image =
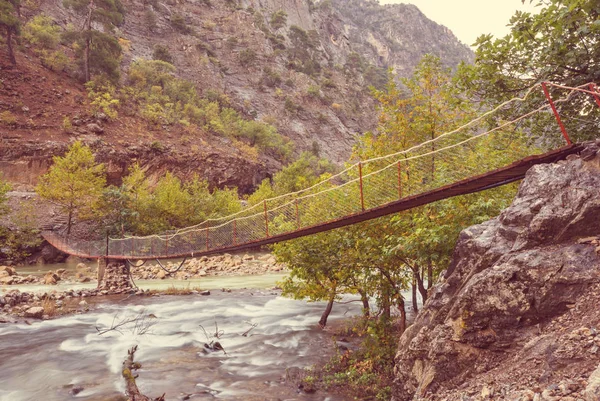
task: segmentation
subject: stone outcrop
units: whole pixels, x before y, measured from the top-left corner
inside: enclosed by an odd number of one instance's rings
[[[496,367],[514,351],[514,345],[536,340],[539,330],[574,306],[576,301],[600,282],[600,157],[581,159],[573,155],[567,161],[530,168],[513,203],[496,218],[482,224],[465,229],[460,235],[451,264],[443,279],[433,288],[429,299],[414,323],[401,337],[396,360],[395,400],[415,399],[463,384],[469,377],[489,371]],[[561,359],[560,346],[550,347],[554,340],[544,348],[552,361]],[[583,328],[591,333],[585,344],[594,345],[593,329]],[[597,153],[598,148],[591,144],[587,153]],[[566,345],[578,335],[564,339]],[[572,359],[578,354],[574,345]],[[530,350],[520,351],[527,355]]]

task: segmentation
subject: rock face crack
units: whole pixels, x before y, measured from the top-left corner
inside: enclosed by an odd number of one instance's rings
[[[466,229],[460,234],[451,263],[445,275],[433,289],[430,297],[413,324],[400,338],[396,362],[396,378],[394,392],[394,401],[417,399],[451,384],[460,382],[475,372],[484,372],[496,366],[511,353],[499,351],[525,338],[519,335],[527,330],[535,331],[535,326],[562,314],[594,283],[600,282],[600,258],[593,243],[577,243],[577,239],[600,235],[600,159],[596,157],[585,161],[579,158],[553,164],[534,166],[529,170],[512,204],[495,219]],[[549,348],[545,361],[551,369],[554,350]]]

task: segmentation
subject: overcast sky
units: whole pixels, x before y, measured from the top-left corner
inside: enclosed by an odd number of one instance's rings
[[[510,31],[506,26],[516,10],[530,11],[537,9],[529,4],[529,0],[523,5],[521,0],[380,0],[380,4],[399,3],[409,3],[415,5],[430,19],[449,28],[457,36],[459,40],[468,45],[473,44],[479,35],[490,33],[500,38]]]

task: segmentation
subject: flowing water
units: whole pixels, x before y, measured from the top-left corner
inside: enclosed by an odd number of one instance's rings
[[[325,304],[289,300],[258,289],[231,293],[215,292],[209,296],[193,296],[130,297],[120,302],[106,303],[89,313],[27,324],[0,325],[0,401],[42,400],[51,401],[78,400],[110,400],[124,393],[124,382],[121,376],[121,365],[130,347],[138,345],[136,360],[143,364],[137,383],[143,393],[155,397],[166,392],[168,400],[277,400],[342,401],[346,399],[321,393],[309,394],[300,393],[293,385],[284,382],[286,369],[307,367],[324,358],[334,348],[331,339],[315,326]],[[141,334],[130,325],[122,328],[121,332],[111,331],[99,336],[97,329],[109,328],[113,323],[141,312],[152,316],[149,332]],[[226,352],[204,354],[203,349],[207,339],[201,324],[211,337],[215,331],[215,321],[221,334],[219,340]],[[354,303],[334,306],[331,319],[359,313],[359,304]],[[250,328],[250,324],[258,324],[246,337],[240,335]],[[84,389],[76,395],[70,394],[74,388]],[[221,286],[231,286],[221,282]]]

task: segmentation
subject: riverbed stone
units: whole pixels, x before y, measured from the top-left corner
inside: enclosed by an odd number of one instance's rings
[[[31,307],[25,311],[25,317],[40,319],[43,317],[44,313],[44,308],[40,306],[33,306],[35,307]]]

